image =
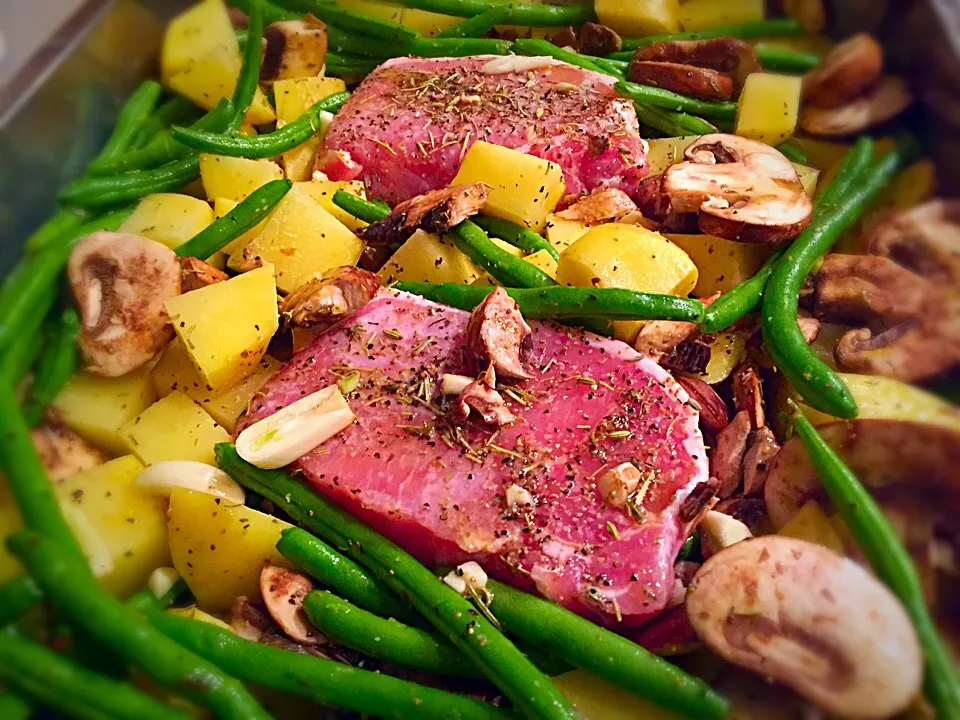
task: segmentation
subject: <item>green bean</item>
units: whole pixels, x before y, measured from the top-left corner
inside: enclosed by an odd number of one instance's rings
[[[0,677],[7,684],[40,705],[63,713],[67,716],[92,720],[114,719],[133,720],[187,720],[190,715],[166,705],[128,683],[115,681],[84,668],[56,653],[8,631],[0,635]]]
[[[691,113],[697,115],[725,120],[732,120],[736,117],[737,103],[732,101],[720,102],[700,100],[682,95],[664,89],[631,82],[618,81],[614,87],[616,92],[622,96],[647,105],[652,105],[672,110]]]
[[[120,111],[114,130],[95,160],[108,159],[118,156],[127,150],[153,111],[162,93],[162,87],[158,82],[151,80],[145,80],[129,97]]]
[[[37,314],[27,320],[22,329],[20,340],[12,344],[0,359],[0,381],[17,388],[33,366],[40,355],[42,346],[46,340],[43,328],[45,319],[43,315]],[[56,300],[56,288],[51,285],[45,298],[40,304],[44,307],[50,307]]]
[[[508,55],[512,50],[513,45],[510,41],[488,38],[420,38],[413,44],[412,53],[417,56],[429,58],[440,57],[465,57],[477,55]]]
[[[842,418],[856,417],[858,411],[856,401],[838,374],[817,357],[804,338],[797,322],[798,296],[804,280],[816,261],[826,253],[844,231],[852,225],[913,154],[910,141],[904,141],[871,165],[863,180],[840,200],[836,210],[815,228],[804,231],[790,246],[773,271],[763,293],[761,319],[765,349],[778,368],[809,405],[823,412]]]
[[[435,37],[442,38],[480,38],[492,29],[498,24],[502,23],[508,12],[507,5],[497,5],[482,13],[466,19],[439,32]]]
[[[609,75],[608,71],[595,63],[589,58],[576,52],[559,47],[545,40],[537,39],[518,39],[513,44],[513,50],[521,55],[536,56],[548,56],[560,61],[602,74]]]
[[[620,80],[626,80],[629,63],[613,60],[606,58],[584,55],[587,59],[610,75]]]
[[[611,320],[669,320],[691,322],[700,322],[704,313],[703,304],[698,300],[674,296],[639,292],[620,288],[583,288],[557,285],[552,287],[530,288],[503,288],[517,302],[523,316],[533,319],[571,319],[583,317],[605,318]],[[419,295],[432,301],[470,311],[495,289],[491,286],[401,281],[394,285],[395,289]]]
[[[75,211],[71,209],[61,209],[46,221],[24,241],[24,251],[28,254],[34,254],[40,251],[59,236],[76,231],[85,222],[89,219],[88,215],[81,211]]]
[[[479,267],[487,272],[498,282],[508,287],[533,288],[540,288],[558,285],[556,281],[534,265],[514,256],[493,243],[482,229],[470,220],[465,220],[450,230],[449,236],[457,247]]]
[[[473,221],[484,230],[490,234],[505,241],[529,254],[544,250],[556,260],[559,260],[559,254],[554,246],[539,234],[525,227],[507,220],[486,216],[474,216]]]
[[[725,699],[701,680],[690,675],[632,642],[572,613],[557,605],[489,579],[487,586],[492,592],[491,611],[508,631],[581,668],[669,710],[689,718],[725,718],[729,707]]]
[[[317,102],[294,121],[270,133],[251,137],[222,135],[215,132],[205,132],[176,126],[171,129],[173,139],[194,150],[221,155],[254,159],[269,158],[277,156],[300,145],[311,137],[318,131],[320,124],[320,114],[324,112],[337,112],[350,95],[346,92],[339,92]]]
[[[303,526],[346,550],[353,558],[371,570],[378,579],[399,595],[408,597],[414,608],[452,643],[511,700],[520,713],[531,720],[574,720],[576,714],[562,695],[530,661],[463,597],[442,582],[410,555],[284,472],[260,470],[242,460],[232,444],[221,443],[214,448],[218,464],[239,483],[271,500]]]
[[[704,332],[714,333],[728,327],[745,315],[753,311],[760,305],[765,287],[787,249],[783,248],[773,254],[755,275],[721,296],[706,309],[701,327]],[[836,177],[826,191],[814,202],[813,219],[804,233],[813,233],[826,221],[838,202],[847,194],[854,182],[860,180],[871,160],[873,149],[873,141],[865,137],[859,140],[847,155]]]
[[[356,218],[368,223],[376,222],[386,217],[390,212],[389,208],[377,203],[360,198],[339,189],[333,196],[333,201],[336,205]]]
[[[18,620],[21,616],[43,602],[43,593],[31,576],[25,574],[21,574],[10,580],[0,587],[0,628]]]
[[[158,134],[174,124],[183,124],[196,121],[200,115],[200,110],[193,102],[182,96],[175,95],[160,106],[144,123],[130,147],[128,151],[142,148]]]
[[[298,11],[312,14],[327,24],[343,30],[360,34],[369,38],[388,41],[409,49],[420,36],[417,32],[391,21],[341,8],[326,0],[286,0],[280,4],[288,5]]]
[[[158,610],[165,610],[189,590],[183,578],[178,578],[162,596],[156,597],[150,589],[144,589],[136,593],[125,602],[127,606],[141,613],[151,609]]]
[[[781,152],[786,158],[792,162],[800,164],[808,164],[808,159],[805,153],[797,146],[789,142],[784,142],[777,146],[777,150]]]
[[[704,120],[698,117],[636,102],[634,104],[639,120],[645,124],[663,132],[672,137],[694,135],[703,135],[716,132],[717,128]]]
[[[953,660],[927,607],[923,588],[914,563],[895,530],[881,509],[853,472],[803,415],[795,407],[794,428],[806,449],[823,485],[843,520],[876,573],[900,599],[912,620],[924,652],[926,665],[925,694],[940,718],[960,718],[960,678]]]
[[[327,591],[313,591],[305,597],[303,607],[312,624],[325,636],[340,644],[374,658],[409,668],[443,676],[468,677],[482,676],[459,651],[443,637],[435,633],[405,625],[393,619],[385,619],[357,607]]]
[[[586,3],[562,6],[521,3],[506,4],[507,12],[503,20],[504,24],[540,27],[578,26],[596,20],[592,3]],[[400,4],[407,7],[461,17],[472,17],[488,11],[495,5],[489,0],[400,0]]]
[[[362,57],[339,55],[329,51],[326,58],[326,63],[327,75],[334,76],[362,77],[373,71],[379,63],[377,61]]]
[[[45,317],[55,301],[56,292],[50,292],[67,262],[71,250],[78,240],[93,232],[100,230],[116,230],[132,211],[131,207],[104,214],[77,228],[63,233],[50,242],[44,250],[31,257],[21,259],[12,272],[7,275],[0,290],[0,352],[19,339],[32,318]]]
[[[392,617],[404,623],[416,623],[417,617],[357,564],[314,536],[299,528],[289,528],[284,530],[276,546],[278,551],[295,566],[358,607],[386,618]]]
[[[195,153],[174,161],[155,169],[138,171],[119,176],[92,178],[85,178],[69,184],[61,191],[59,198],[62,203],[69,206],[90,209],[104,208],[130,202],[136,201],[149,194],[169,192],[180,188],[199,177],[199,158]]]
[[[41,422],[44,412],[63,388],[75,372],[77,367],[77,337],[80,331],[80,321],[75,309],[69,308],[59,313],[53,333],[47,342],[38,364],[30,391],[22,409],[26,422],[31,426],[36,426]]]
[[[144,614],[151,624],[176,642],[219,666],[234,677],[281,692],[304,697],[322,706],[338,708],[389,720],[510,720],[516,717],[511,713],[470,698],[310,655],[296,653],[243,639],[229,631],[209,624],[152,610]]]
[[[91,163],[88,174],[99,177],[139,170],[152,169],[183,158],[191,154],[190,148],[175,140],[170,129],[166,129],[157,134],[143,147],[123,154],[117,157]],[[217,107],[207,113],[193,124],[190,129],[198,132],[221,133],[226,131],[235,114],[233,102],[225,98],[218,103]]]
[[[0,690],[0,716],[6,720],[29,720],[34,716],[35,708],[24,699],[8,690]]]
[[[292,187],[292,181],[284,179],[270,181],[255,190],[246,198],[225,215],[215,221],[195,236],[175,249],[176,254],[180,257],[192,257],[206,259],[255,226],[272,211]]]
[[[328,49],[336,54],[346,53],[381,60],[389,58],[402,56],[408,52],[405,48],[398,44],[381,39],[373,40],[363,35],[332,26],[327,27]]]
[[[61,547],[50,539],[31,530],[22,530],[8,537],[8,546],[35,579],[46,595],[72,622],[163,686],[179,692],[211,708],[218,717],[239,720],[269,720],[269,716],[241,684],[208,662],[190,653],[150,626],[134,611],[100,588],[83,559],[63,555]]]
[[[797,74],[803,74],[817,67],[820,63],[820,58],[817,54],[793,51],[774,47],[764,46],[758,44],[755,49],[764,71]]]
[[[281,21],[298,20],[302,19],[302,15],[280,7],[268,0],[260,0],[264,13],[264,19],[266,23],[272,23]],[[252,7],[252,0],[231,0],[230,4],[238,8],[249,15]]]
[[[744,39],[770,37],[794,36],[804,34],[804,29],[800,23],[792,19],[771,19],[717,27],[697,31],[669,34],[653,35],[637,38],[623,38],[622,52],[611,55],[617,59],[629,60],[636,49],[655,43],[685,40],[698,40],[725,37],[732,37]]]
[[[240,128],[255,97],[259,86],[263,47],[264,23],[264,8],[262,0],[250,0],[248,13],[247,42],[244,48],[242,65],[232,99],[235,114],[225,130],[226,134],[233,134]]]

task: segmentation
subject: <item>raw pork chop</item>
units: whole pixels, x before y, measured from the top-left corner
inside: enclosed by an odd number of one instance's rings
[[[620,188],[632,195],[648,168],[645,157],[647,146],[638,133],[638,121],[631,103],[614,95],[613,78],[547,58],[481,56],[464,58],[400,58],[389,60],[367,76],[333,120],[318,158],[318,167],[333,180],[347,180],[362,176],[372,194],[393,204],[448,185],[454,178],[466,151],[478,138],[559,163],[563,170],[567,194],[579,195],[602,185]],[[331,151],[346,151],[352,163],[344,161]]]
[[[683,389],[661,368],[623,343],[534,320],[529,365],[535,378],[512,386],[498,385],[518,420],[498,430],[479,421],[457,426],[446,419],[456,397],[438,398],[441,374],[468,372],[463,350],[468,313],[386,289],[353,316],[323,334],[266,385],[251,406],[245,424],[260,419],[350,373],[359,372],[360,385],[347,397],[357,423],[295,463],[315,488],[433,567],[477,559],[489,573],[523,588],[534,590],[578,613],[623,628],[634,626],[666,606],[674,589],[673,563],[689,526],[681,519],[680,506],[695,486],[707,480],[707,460],[696,413]],[[606,504],[594,482],[604,471],[627,461],[641,467],[644,477],[629,511]],[[506,490],[515,484],[531,492],[535,506],[507,505]]]

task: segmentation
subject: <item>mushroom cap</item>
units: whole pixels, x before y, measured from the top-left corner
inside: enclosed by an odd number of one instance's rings
[[[725,659],[781,681],[829,711],[848,718],[886,718],[905,710],[922,686],[924,660],[910,617],[890,590],[861,566],[819,545],[783,536],[766,536],[736,543],[709,558],[699,570],[687,592],[686,607],[691,624],[702,641]]]
[[[763,143],[728,134],[717,133],[703,136],[685,149],[685,161],[671,166],[665,171],[661,187],[662,191],[670,200],[673,213],[698,212],[699,227],[705,233],[731,240],[752,243],[777,243],[797,236],[811,220],[812,204],[805,192],[795,169],[788,159],[775,149]]]
[[[901,78],[888,76],[883,78],[865,94],[837,107],[829,108],[807,106],[800,114],[799,125],[805,132],[822,136],[845,136],[855,134],[887,121],[898,115],[912,103],[913,99],[906,81]]]
[[[292,640],[305,645],[313,645],[318,643],[317,632],[307,618],[303,608],[303,600],[313,588],[313,583],[305,576],[288,569],[277,566],[267,565],[262,569],[260,577],[260,588],[264,603],[271,617]]]
[[[820,108],[836,108],[858,97],[879,79],[883,66],[883,48],[873,37],[866,33],[859,33],[838,44],[826,54],[820,64],[805,76],[803,86],[804,99]]]
[[[955,286],[960,283],[960,200],[937,198],[905,210],[890,213],[868,229],[866,242],[869,254],[888,258],[919,275],[933,281]]]

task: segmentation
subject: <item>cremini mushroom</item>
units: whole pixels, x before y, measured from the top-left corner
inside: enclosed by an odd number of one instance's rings
[[[713,387],[699,378],[679,374],[676,379],[690,397],[689,401],[699,413],[699,421],[702,428],[708,432],[716,434],[723,430],[730,422],[729,411],[726,404]]]
[[[431,191],[398,204],[386,217],[369,225],[358,232],[361,238],[373,245],[389,245],[405,241],[419,229],[432,233],[441,234],[479,212],[487,202],[487,187],[480,183],[458,185]]]
[[[92,446],[71,430],[58,422],[48,422],[31,431],[31,439],[48,477],[55,482],[66,478],[77,473],[106,463],[109,459],[107,455]]]
[[[756,52],[750,44],[740,39],[728,37],[699,40],[671,41],[652,43],[636,51],[631,64],[631,75],[633,63],[652,62],[672,63],[690,67],[708,69],[719,72],[732,79],[735,92],[739,91],[749,74],[762,71]]]
[[[778,243],[794,237],[802,231],[810,221],[812,205],[792,164],[777,150],[763,143],[727,134],[709,134],[701,137],[684,151],[685,161],[671,166],[664,172],[661,191],[669,200],[672,213],[698,213],[698,225],[703,232],[728,239],[752,243]]]
[[[557,213],[558,217],[583,223],[588,226],[619,220],[627,215],[638,211],[638,207],[624,191],[616,188],[597,188],[588,195],[579,199],[567,208]]]
[[[815,106],[822,108],[836,108],[860,96],[879,79],[883,68],[883,48],[873,37],[866,33],[859,33],[838,44],[825,55],[818,66],[806,74],[803,81],[803,98]]]
[[[600,23],[586,22],[580,29],[578,39],[579,44],[578,52],[589,55],[599,56],[606,55],[620,51],[622,47],[622,40],[619,34],[611,28]]]
[[[185,293],[227,280],[229,276],[221,270],[200,259],[192,257],[185,257],[180,259],[181,265],[181,292]]]
[[[906,81],[897,77],[884,77],[873,86],[864,94],[838,107],[826,108],[809,105],[800,112],[799,127],[809,133],[822,136],[845,136],[858,133],[892,119],[909,107],[913,100]]]
[[[734,417],[730,424],[719,433],[714,447],[710,457],[710,467],[711,475],[719,482],[717,493],[721,498],[731,495],[740,484],[743,474],[743,468],[744,458],[751,429],[751,422],[749,413],[745,411],[739,411]]]
[[[478,378],[466,386],[458,395],[454,415],[459,420],[466,420],[470,415],[472,411],[476,411],[485,422],[499,427],[515,421],[516,417],[507,405],[503,397],[496,389],[496,373],[492,363],[482,372]]]
[[[471,312],[466,331],[465,350],[469,359],[480,369],[492,365],[498,377],[521,379],[530,379],[532,375],[525,365],[521,356],[523,341],[533,331],[524,319],[515,300],[510,297],[503,288],[497,287]]]
[[[753,495],[762,492],[766,479],[770,463],[780,450],[780,446],[772,430],[765,426],[756,430],[750,435],[743,461],[743,491],[745,495]]]
[[[314,279],[298,287],[281,301],[279,309],[286,326],[293,328],[307,328],[323,330],[348,317],[371,300],[381,286],[380,277],[375,273],[351,266],[346,266],[330,271],[323,277]]]
[[[280,21],[270,24],[264,31],[265,48],[260,73],[260,81],[267,86],[278,80],[302,77],[312,77],[320,75],[325,65],[328,43],[325,25],[314,17],[309,15],[303,20]]]
[[[316,631],[307,619],[303,607],[303,599],[313,588],[313,583],[305,576],[288,569],[267,564],[262,570],[260,576],[260,588],[264,603],[271,617],[290,638],[300,644],[313,645],[318,643]]]
[[[728,100],[734,96],[735,86],[733,78],[713,69],[660,61],[641,61],[634,59],[629,65],[629,79],[633,82],[663,89],[704,100]]]
[[[867,231],[866,243],[869,254],[891,259],[899,265],[933,282],[955,287],[960,285],[960,200],[934,199],[917,206],[888,214]]]
[[[853,719],[887,718],[905,710],[922,687],[924,659],[909,616],[889,589],[859,565],[821,546],[784,536],[766,536],[733,544],[705,561],[686,594],[686,611],[698,638],[724,659],[780,681],[832,713]]]
[[[94,374],[106,377],[120,376],[146,365],[172,338],[174,333],[164,306],[165,301],[179,294],[181,287],[181,267],[174,252],[162,244],[136,235],[107,232],[98,232],[88,236],[77,245],[70,256],[67,269],[69,281],[80,312],[82,322],[78,345],[84,357],[86,369]]]
[[[766,422],[764,404],[762,381],[757,367],[750,363],[742,363],[735,371],[733,375],[733,387],[735,407],[737,411],[746,411],[750,417],[752,428],[756,430],[765,426]]]

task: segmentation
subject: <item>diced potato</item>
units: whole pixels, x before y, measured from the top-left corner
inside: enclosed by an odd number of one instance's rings
[[[648,139],[649,148],[646,157],[650,167],[650,175],[662,174],[670,165],[684,161],[683,152],[690,144],[700,137],[692,134],[691,136],[683,136]]]
[[[451,185],[482,182],[488,186],[488,201],[485,210],[488,214],[515,222],[538,231],[543,229],[547,218],[563,196],[565,189],[561,166],[521,152],[479,140],[467,151],[457,175]]]
[[[171,493],[169,511],[169,531],[170,551],[174,567],[179,571],[202,609],[209,612],[227,611],[237,597],[243,595],[254,601],[260,598],[259,577],[262,567],[267,564],[288,565],[275,548],[281,532],[290,524],[245,506],[231,506],[212,495],[176,488]]]
[[[233,432],[240,414],[246,409],[258,389],[283,366],[281,362],[267,355],[262,358],[253,373],[232,387],[216,392],[210,389],[195,369],[181,341],[177,338],[168,346],[151,372],[151,377],[158,396],[164,398],[175,390],[180,390],[196,402],[218,423],[229,432]]]
[[[820,172],[818,169],[805,165],[797,163],[791,163],[794,168],[797,172],[799,180],[806,194],[811,198],[815,196],[817,188]]]
[[[523,258],[524,254],[523,250],[499,238],[490,236],[490,239],[492,243],[505,252],[506,252],[516,258]]]
[[[735,128],[736,134],[772,145],[778,145],[794,133],[797,122],[802,82],[802,77],[769,73],[753,73],[748,76],[739,99]]]
[[[710,357],[705,372],[697,376],[708,384],[718,384],[727,378],[740,363],[746,355],[746,344],[742,335],[735,333],[718,333],[711,344]]]
[[[403,6],[394,3],[377,0],[336,0],[336,5],[344,9],[360,13],[377,18],[397,23],[401,22],[404,10]]]
[[[235,42],[233,47],[218,45],[202,56],[195,58],[182,70],[168,77],[166,83],[169,88],[189,99],[202,108],[213,109],[222,99],[232,97],[235,91],[238,76],[242,66],[242,60]],[[247,121],[254,125],[260,125],[272,122],[276,119],[275,113],[262,91],[258,88],[246,116]]]
[[[581,222],[562,218],[554,214],[549,214],[545,228],[545,236],[558,252],[562,252],[588,232],[589,227]]]
[[[346,86],[343,80],[337,78],[319,77],[310,77],[285,80],[279,80],[273,84],[278,128],[295,121],[315,103],[335,93],[344,91]],[[315,133],[309,140],[282,155],[286,177],[293,181],[308,181],[312,175],[314,160],[321,138],[321,133]]]
[[[764,20],[764,0],[685,0],[680,7],[680,21],[684,31],[696,31],[719,26],[740,24]]]
[[[679,0],[633,0],[629,3],[622,0],[596,0],[595,7],[600,23],[612,28],[623,37],[637,37],[654,34],[673,33],[681,31]]]
[[[92,64],[87,60],[95,60],[96,72],[105,71],[105,79],[116,79],[119,72],[123,78],[137,78],[145,76],[152,71],[163,42],[164,27],[155,11],[138,0],[119,0],[112,4],[108,13],[104,14],[89,32],[85,34],[82,45],[76,57],[83,57],[85,70],[89,71]],[[88,79],[93,80],[94,76],[84,75]]]
[[[271,263],[275,266],[277,287],[285,294],[334,268],[356,264],[364,250],[364,243],[349,229],[342,224],[303,188],[303,184],[299,184],[290,190],[275,210],[260,234],[250,242],[243,252],[245,259]]]
[[[640,291],[687,296],[697,284],[697,267],[684,251],[658,233],[639,226],[613,223],[596,226],[561,253],[556,280],[561,284],[585,287],[617,287]],[[632,343],[642,323],[634,321],[619,321],[614,324],[616,337]]]
[[[742,243],[703,234],[664,234],[668,239],[685,251],[697,267],[698,279],[693,294],[699,297],[705,297],[717,292],[727,292],[742,282],[754,276],[772,252],[772,248],[760,244]]]
[[[186,195],[171,193],[159,193],[145,196],[130,216],[121,225],[118,231],[136,234],[160,242],[173,250],[213,223],[214,213],[208,202]]]
[[[225,246],[218,254],[223,255],[225,264],[225,258],[229,256],[236,251],[241,250],[261,232],[270,216],[268,216],[255,226],[238,237]],[[213,199],[213,211],[217,219],[226,215],[230,212],[239,204],[237,201],[226,198],[219,197]]]
[[[523,260],[532,264],[552,278],[556,279],[558,267],[558,262],[550,253],[545,250],[539,250],[527,256]]]
[[[119,378],[103,378],[82,372],[73,376],[54,401],[53,406],[60,414],[64,424],[90,443],[112,455],[124,455],[130,451],[120,431],[121,427],[138,415],[155,401],[157,397],[150,378],[149,367],[145,367]]]
[[[808,541],[828,548],[841,555],[846,555],[844,544],[837,532],[834,525],[816,501],[810,500],[779,530],[778,534],[784,536]]]
[[[596,676],[581,670],[574,670],[549,679],[569,701],[582,720],[635,720],[640,717],[649,720],[680,720],[680,716],[659,707],[622,688],[615,686]]]
[[[283,178],[283,173],[279,165],[269,160],[255,160],[200,153],[200,175],[205,193],[208,198],[224,198],[239,203],[255,190],[270,181]]]
[[[405,8],[400,22],[403,26],[416,31],[425,36],[434,36],[440,32],[460,22],[463,18],[438,13],[414,8]]]
[[[362,180],[354,181],[312,181],[303,183],[299,186],[318,202],[341,223],[351,230],[355,231],[367,226],[367,223],[356,218],[335,204],[333,197],[337,191],[341,190],[362,199],[366,199],[365,189]]]
[[[161,74],[165,83],[172,76],[187,69],[192,62],[218,47],[232,48],[239,55],[239,47],[226,5],[222,0],[202,0],[171,20],[164,36],[161,54]]]
[[[471,284],[482,275],[481,270],[447,239],[418,229],[393,255],[378,273],[387,285],[398,280]]]
[[[213,449],[216,443],[229,442],[230,437],[224,429],[193,400],[182,391],[176,390],[152,405],[120,430],[132,451],[146,466],[167,460],[189,460],[210,464],[215,464]]]
[[[186,348],[192,362],[208,385],[215,390],[222,390],[233,386],[256,370],[278,325],[277,298],[272,266],[267,265],[225,281],[189,292],[168,300],[165,306],[175,330]]]

